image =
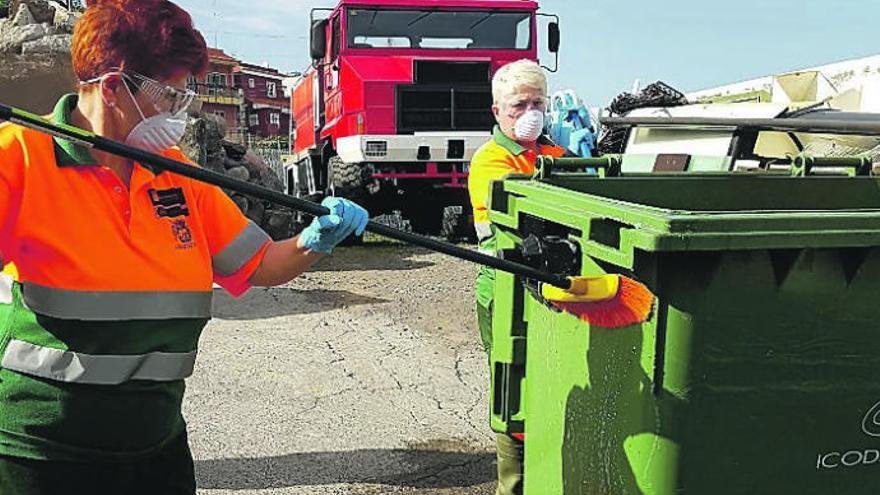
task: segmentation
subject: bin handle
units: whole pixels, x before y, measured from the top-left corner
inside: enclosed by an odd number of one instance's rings
[[[824,169],[828,172],[832,169],[844,169],[846,174],[851,177],[858,176],[870,176],[872,172],[872,160],[870,156],[864,154],[860,155],[845,157],[817,157],[807,153],[803,153],[793,156],[790,155],[791,163],[791,175],[795,177],[803,177],[822,174],[816,169]]]
[[[608,154],[601,157],[582,158],[566,157],[558,158],[550,156],[541,156],[537,158],[535,172],[533,178],[538,180],[550,178],[560,170],[564,172],[579,173],[586,174],[588,169],[595,169],[599,177],[613,177],[621,175],[621,156],[616,154]]]

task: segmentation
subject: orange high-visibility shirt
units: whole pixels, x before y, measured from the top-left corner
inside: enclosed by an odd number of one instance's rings
[[[0,251],[8,267],[0,276],[0,420],[0,456],[86,462],[137,459],[156,451],[186,430],[180,408],[186,379],[195,367],[199,334],[211,315],[212,279],[237,296],[248,288],[247,278],[257,269],[270,242],[269,236],[243,215],[221,189],[166,172],[158,173],[135,163],[129,187],[113,172],[96,161],[87,148],[15,125],[0,125]],[[72,94],[59,100],[53,119],[66,124],[77,101]],[[186,161],[178,149],[164,151],[165,157]]]
[[[0,128],[0,251],[6,263],[14,263],[20,282],[49,288],[81,291],[210,292],[214,280],[234,295],[241,295],[248,287],[247,280],[258,267],[271,238],[243,215],[233,202],[220,188],[166,172],[156,173],[139,164],[135,164],[129,188],[109,169],[95,162],[87,149],[10,123]],[[63,98],[56,112],[56,121],[61,120],[75,104],[75,96]],[[178,149],[163,152],[167,158],[189,162]]]
[[[478,149],[471,161],[468,187],[474,214],[474,221],[481,238],[488,235],[485,225],[489,223],[488,212],[488,200],[492,182],[511,174],[533,174],[535,170],[535,164],[539,155],[562,157],[566,151],[543,137],[538,142],[539,149],[537,153],[522,146],[508,137],[496,126],[493,133],[493,138]]]

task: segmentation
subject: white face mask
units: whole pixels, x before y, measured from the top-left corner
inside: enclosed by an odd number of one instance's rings
[[[127,85],[123,84],[128,91],[142,119],[130,132],[125,140],[126,144],[154,153],[159,153],[179,144],[185,132],[187,122],[185,112],[175,116],[168,112],[162,112],[146,119],[141,109]]]
[[[537,109],[532,109],[527,111],[517,119],[513,129],[515,138],[520,141],[527,142],[534,142],[540,137],[543,131],[544,123],[544,112]]]
[[[145,118],[132,129],[125,140],[126,144],[154,153],[159,153],[179,144],[185,132],[187,122],[184,116],[175,117],[167,111],[151,117]]]

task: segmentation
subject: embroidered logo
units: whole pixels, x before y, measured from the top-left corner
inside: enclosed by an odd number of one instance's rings
[[[181,216],[189,216],[189,210],[186,201],[186,196],[181,188],[174,188],[163,190],[150,189],[148,192],[158,218],[173,218]]]
[[[190,214],[185,195],[181,188],[172,188],[163,190],[150,189],[148,193],[156,214],[157,218],[167,218],[171,220],[171,231],[174,237],[177,241],[177,249],[191,249],[194,245],[192,232],[186,220]]]
[[[178,249],[188,249],[194,246],[192,233],[186,221],[182,219],[173,220],[171,225],[173,233],[178,242]]]

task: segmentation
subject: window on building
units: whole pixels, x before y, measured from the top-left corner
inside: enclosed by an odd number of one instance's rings
[[[191,90],[192,91],[197,91],[197,81],[195,77],[193,76],[188,76],[187,81],[187,89]]]
[[[222,94],[222,92],[227,86],[227,75],[220,73],[209,73],[206,79],[209,95],[215,95]]]
[[[225,111],[216,110],[215,112],[214,110],[214,115],[215,115],[225,120],[226,116],[226,115]]]
[[[259,121],[259,115],[257,114],[251,114],[249,117],[249,124],[252,128],[253,127],[259,126],[260,122]]]
[[[252,89],[255,88],[255,79],[253,78],[249,78],[248,81],[248,87]]]
[[[280,114],[278,113],[272,113],[270,116],[270,123],[273,125],[280,125]]]
[[[276,97],[277,93],[276,92],[276,83],[274,82],[267,82],[267,96],[272,98]]]

